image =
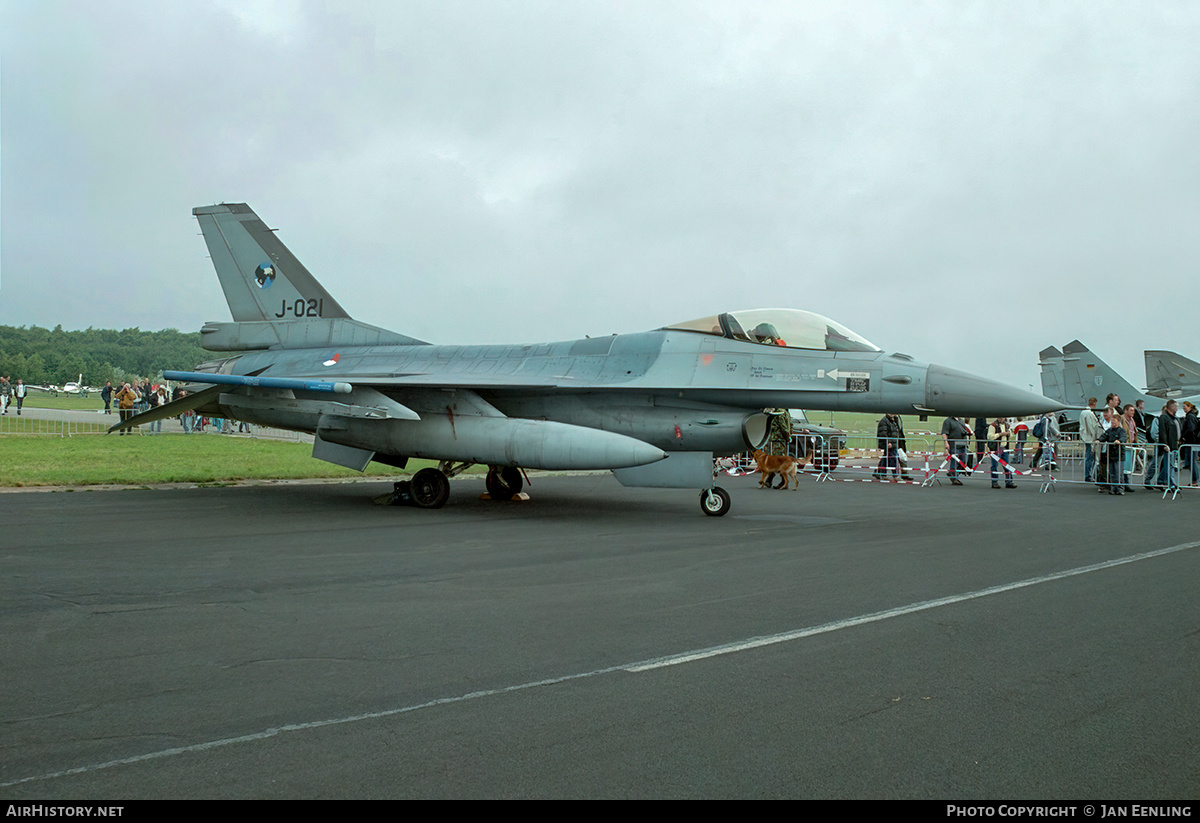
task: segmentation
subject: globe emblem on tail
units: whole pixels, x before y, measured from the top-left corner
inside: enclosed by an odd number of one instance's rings
[[[274,281],[276,274],[273,264],[269,263],[262,263],[255,270],[255,277],[258,287],[264,289],[269,288]]]

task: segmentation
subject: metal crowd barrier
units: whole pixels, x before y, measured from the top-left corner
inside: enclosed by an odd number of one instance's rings
[[[1182,488],[1190,488],[1192,484],[1193,465],[1197,465],[1196,472],[1200,473],[1198,445],[1184,444],[1177,450],[1168,451],[1165,446],[1140,440],[1133,443],[1083,443],[1078,434],[1070,433],[1063,436],[1057,444],[1055,464],[1045,469],[1045,490],[1052,490],[1058,483],[1095,485],[1098,491],[1120,493],[1128,490],[1162,492],[1162,496],[1174,499]],[[1183,471],[1187,472],[1186,479],[1180,475]]]
[[[14,404],[6,415],[0,415],[0,436],[16,435],[56,436],[65,438],[77,436],[107,434],[109,427],[119,422],[120,418],[116,410],[109,415],[93,411],[95,419],[79,419],[80,411],[49,409],[35,407],[31,409],[27,404],[22,415],[16,416]],[[244,437],[291,441],[311,441],[312,436],[297,432],[251,425],[249,432],[237,432],[238,421],[224,420],[219,429],[211,423],[204,430],[208,433],[227,433]],[[138,435],[185,434],[184,428],[179,418],[166,418],[161,423],[161,431],[150,431],[150,424],[137,427],[132,431]],[[201,433],[198,428],[192,433]]]
[[[887,451],[879,448],[877,436],[863,432],[840,435],[805,434],[793,437],[787,454],[799,459],[811,453],[812,459],[803,465],[801,473],[815,476],[816,481],[897,482],[929,487],[948,477],[952,462],[957,477],[990,480],[994,464],[997,482],[1007,481],[1009,471],[1013,482],[1036,483],[1042,493],[1054,491],[1058,484],[1093,485],[1101,491],[1114,491],[1130,486],[1136,491],[1151,490],[1174,499],[1182,489],[1194,488],[1200,480],[1200,445],[1185,444],[1177,451],[1162,453],[1156,443],[1119,444],[1120,450],[1112,450],[1108,443],[1094,450],[1096,464],[1109,459],[1103,448],[1113,451],[1111,469],[1106,462],[1104,478],[1086,477],[1086,448],[1075,433],[1065,434],[1055,441],[1039,441],[1031,436],[1018,449],[1015,435],[1006,457],[987,448],[986,436],[981,449],[975,437],[966,442],[966,449],[948,455],[939,434],[925,431],[906,435],[906,462],[893,465]],[[734,476],[756,473],[758,466],[750,453],[720,460],[718,468]]]
[[[863,433],[827,434],[810,434],[794,435],[787,451],[791,457],[806,460],[799,472],[813,476],[818,482],[831,481],[921,483],[931,470],[931,462],[937,453],[929,447],[928,435],[906,436],[908,448],[904,463],[897,462],[894,473],[885,466],[885,476],[879,476],[881,459],[885,459],[885,451],[878,448],[877,437]],[[745,453],[729,458],[721,458],[718,468],[734,476],[754,473],[758,467],[751,453]]]
[[[930,471],[930,460],[933,453],[924,435],[906,435],[905,442],[907,449],[899,450],[899,442],[888,442],[885,449],[879,448],[877,435],[865,432],[852,432],[845,435],[843,456],[837,468],[839,473],[834,479],[867,482],[921,483]]]
[[[78,412],[38,408],[34,411],[27,402],[21,416],[16,415],[15,404],[11,406],[7,414],[0,416],[0,435],[18,435],[25,434],[70,437],[78,435],[105,433],[110,423],[105,421],[109,420],[116,421],[116,417],[108,418],[96,413],[97,420],[85,420],[73,419],[72,415],[78,416]]]

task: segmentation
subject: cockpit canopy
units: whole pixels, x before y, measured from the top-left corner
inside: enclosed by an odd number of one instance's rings
[[[774,308],[729,312],[663,327],[667,330],[677,330],[709,334],[757,344],[816,350],[877,352],[881,350],[860,335],[835,321],[821,315],[803,310]]]

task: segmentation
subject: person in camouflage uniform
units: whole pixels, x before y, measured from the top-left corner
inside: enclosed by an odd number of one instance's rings
[[[767,444],[765,449],[768,454],[780,456],[788,455],[792,437],[792,419],[787,409],[766,409],[765,411],[770,417],[770,425]]]

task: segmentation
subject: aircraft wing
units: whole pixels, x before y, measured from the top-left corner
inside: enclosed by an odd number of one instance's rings
[[[137,414],[109,428],[108,433],[131,429],[131,428],[182,414],[183,412],[197,408],[207,403],[216,401],[223,387],[218,385],[189,395]]]

